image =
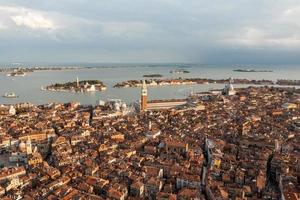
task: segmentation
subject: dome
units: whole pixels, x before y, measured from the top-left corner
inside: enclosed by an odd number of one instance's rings
[[[122,103],[121,107],[124,109],[128,108],[126,107],[128,106],[124,103]]]
[[[24,152],[26,151],[26,144],[22,141],[19,145],[19,151]]]
[[[115,106],[115,110],[120,110],[120,104],[119,103],[115,103],[114,108]]]

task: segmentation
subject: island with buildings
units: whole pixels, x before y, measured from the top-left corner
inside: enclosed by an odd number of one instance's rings
[[[143,77],[148,78],[160,78],[164,76],[160,74],[146,74],[144,75],[143,76]]]
[[[224,84],[228,82],[228,79],[217,79],[197,78],[176,78],[172,79],[148,79],[146,80],[146,84],[150,86],[156,86],[175,85],[179,85],[200,84]],[[269,80],[258,80],[238,79],[232,79],[232,80],[235,84],[239,84],[260,85],[272,85],[276,84],[273,81]],[[129,80],[127,81],[121,82],[114,85],[114,87],[118,88],[137,87],[141,87],[143,82],[143,80]]]
[[[102,81],[96,80],[85,80],[79,81],[78,77],[75,82],[60,83],[56,83],[45,87],[46,88],[42,87],[42,90],[52,91],[71,92],[89,92],[102,91],[106,90],[106,87]]]
[[[5,200],[12,199],[66,199],[91,199],[95,200],[110,199],[117,200],[144,199],[157,200],[174,199],[182,200],[191,199],[207,200],[222,199],[299,199],[300,187],[300,90],[295,88],[270,86],[241,88],[235,88],[230,78],[223,89],[196,93],[184,99],[156,100],[149,101],[146,80],[141,85],[140,101],[130,107],[120,100],[113,100],[94,106],[86,106],[76,102],[35,105],[28,103],[0,106],[0,198]]]

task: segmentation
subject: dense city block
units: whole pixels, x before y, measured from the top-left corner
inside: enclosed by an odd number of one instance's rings
[[[4,105],[0,107],[0,138],[1,152],[0,191],[1,199],[46,199],[50,200],[61,199],[113,199],[118,200],[129,199],[157,199],[161,200],[214,199],[300,199],[300,92],[293,88],[255,87],[234,90],[230,84],[224,91],[216,92],[195,93],[188,98],[185,103],[168,109],[148,109],[146,89],[143,88],[141,100],[143,104],[141,108],[131,108],[124,103],[116,102],[95,106],[84,106],[74,102],[65,104],[53,103],[36,106],[28,103],[13,105]]]

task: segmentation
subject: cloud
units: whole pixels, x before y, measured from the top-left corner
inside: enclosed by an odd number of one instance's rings
[[[261,32],[257,30],[250,30],[243,35],[239,37],[236,37],[224,39],[221,40],[221,43],[230,46],[237,47],[258,48],[300,48],[300,37],[298,36],[277,37],[268,36],[266,33]]]
[[[33,52],[45,51],[48,59],[63,59],[64,55],[81,55],[75,58],[92,62],[98,59],[107,61],[122,60],[130,62],[134,60],[141,51],[144,55],[138,58],[148,61],[180,60],[194,62],[200,61],[207,62],[223,61],[226,54],[226,60],[235,60],[244,58],[248,61],[255,57],[272,57],[272,52],[277,51],[277,55],[287,55],[291,52],[297,52],[300,47],[300,26],[299,22],[300,14],[300,0],[273,1],[269,0],[216,0],[212,1],[206,0],[191,0],[187,1],[175,0],[112,0],[106,1],[90,0],[88,4],[83,0],[60,0],[46,1],[28,0],[24,1],[16,0],[0,0],[0,51],[17,41],[20,48],[11,49],[11,56],[33,58]],[[249,60],[246,52],[251,52],[252,56]],[[17,52],[22,48],[29,51]],[[5,59],[1,54],[0,59]]]
[[[47,16],[47,14],[40,11],[35,10],[22,7],[14,6],[16,7],[10,6],[0,6],[0,8],[2,19],[0,19],[0,22],[5,23],[12,29],[14,28],[13,25],[19,26],[23,26],[30,29],[48,29],[48,30],[57,28],[55,23],[51,18],[50,16]],[[13,23],[15,24],[11,24],[11,20]]]
[[[15,23],[16,25],[20,26],[24,26],[28,27],[32,29],[55,29],[55,25],[54,25],[53,21],[50,20],[45,18],[45,17],[40,14],[32,12],[28,12],[21,15],[12,16],[11,18]]]
[[[242,48],[242,47],[251,48],[279,48],[300,49],[300,26],[298,22],[300,7],[284,9],[277,13],[273,16],[266,17],[262,23],[258,21],[254,23],[253,22],[248,26],[242,25],[239,27],[234,27],[230,30],[226,30],[220,33],[217,40],[220,44]]]
[[[6,26],[1,23],[0,24],[0,30],[6,30],[8,28]]]
[[[295,7],[286,8],[288,9],[284,10],[282,16],[285,17],[289,18],[291,17],[295,18],[293,17],[299,17],[300,6],[293,6]]]

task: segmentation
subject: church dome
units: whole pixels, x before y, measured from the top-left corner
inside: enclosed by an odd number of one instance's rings
[[[24,152],[26,151],[26,144],[22,141],[19,145],[19,151]]]
[[[127,107],[126,103],[122,103],[121,106],[122,109],[126,109]]]

